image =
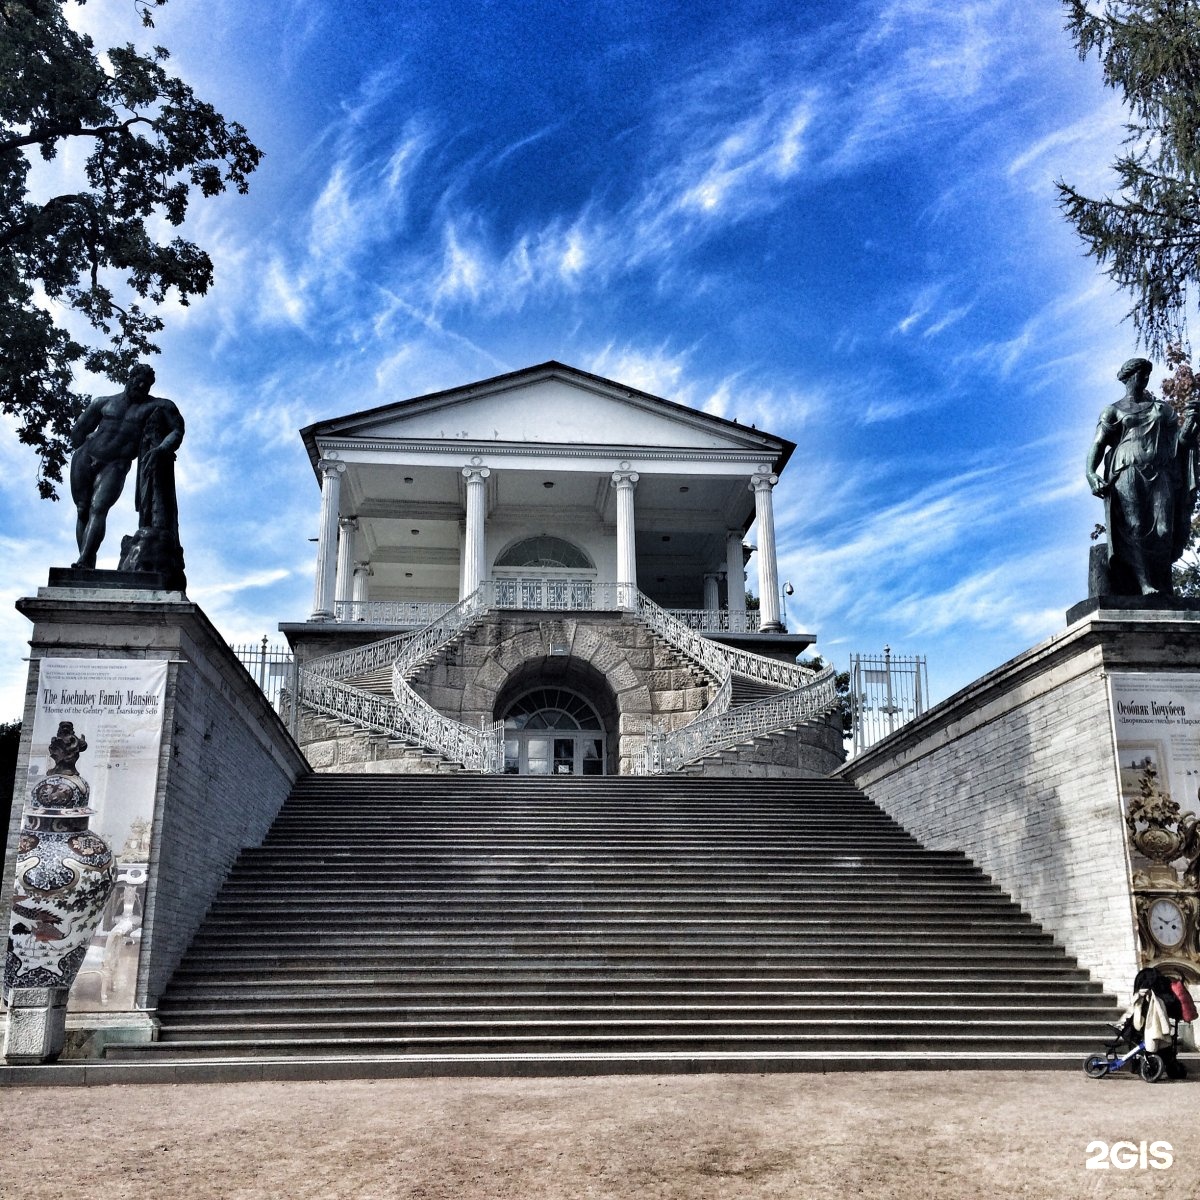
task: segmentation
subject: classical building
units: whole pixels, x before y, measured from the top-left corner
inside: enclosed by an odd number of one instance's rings
[[[301,743],[317,768],[392,771],[453,767],[524,774],[636,773],[728,765],[776,775],[823,775],[840,760],[840,734],[826,717],[833,700],[831,680],[795,663],[813,636],[784,629],[771,494],[795,447],[791,442],[553,361],[476,383],[319,422],[302,432],[322,492],[314,596],[310,620],[283,626],[296,652],[303,709],[294,716]],[[753,570],[757,607],[747,605],[747,562]],[[758,547],[744,544],[753,525]]]

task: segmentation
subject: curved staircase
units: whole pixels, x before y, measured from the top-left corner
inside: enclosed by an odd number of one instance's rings
[[[503,730],[499,722],[480,730],[441,714],[414,689],[411,681],[492,611],[514,608],[513,596],[497,581],[489,580],[457,605],[439,614],[423,628],[313,660],[299,670],[299,702],[307,711],[368,735],[415,748],[470,771],[492,775],[503,771]],[[620,588],[620,608],[642,623],[653,637],[663,642],[710,692],[706,708],[680,729],[650,731],[642,773],[653,774],[675,772],[755,741],[821,719],[838,704],[833,667],[819,671],[721,644],[703,637],[640,592]],[[576,607],[556,609],[551,602],[539,611],[579,613]]]

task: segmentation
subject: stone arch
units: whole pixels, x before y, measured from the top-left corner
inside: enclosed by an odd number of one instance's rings
[[[617,696],[602,673],[583,660],[567,656],[542,656],[527,659],[511,673],[497,693],[492,712],[492,719],[502,721],[513,704],[532,691],[545,688],[560,688],[578,695],[594,709],[601,722],[605,737],[605,774],[619,774],[620,715]]]
[[[644,752],[645,736],[654,712],[649,680],[650,662],[639,625],[616,616],[546,618],[495,615],[469,635],[459,686],[431,690],[430,698],[437,708],[474,726],[496,719],[497,699],[514,677],[528,679],[539,668],[556,675],[564,661],[574,661],[589,691],[599,689],[602,680],[608,724],[606,752],[613,773],[629,773]]]

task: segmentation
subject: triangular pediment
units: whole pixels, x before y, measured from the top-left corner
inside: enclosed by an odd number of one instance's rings
[[[318,440],[327,438],[381,441],[453,441],[505,443],[525,445],[653,447],[736,452],[756,451],[771,459],[785,459],[793,447],[788,441],[564,365],[551,362],[470,385],[402,401],[315,424],[302,431],[312,453]]]

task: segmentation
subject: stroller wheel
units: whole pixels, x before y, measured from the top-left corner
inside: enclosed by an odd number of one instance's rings
[[[1108,1063],[1106,1058],[1101,1055],[1093,1055],[1084,1061],[1083,1067],[1085,1074],[1090,1078],[1101,1078],[1108,1074]]]
[[[1146,1083],[1152,1083],[1161,1079],[1165,1072],[1165,1063],[1159,1055],[1148,1052],[1141,1057],[1139,1069],[1141,1077]]]

